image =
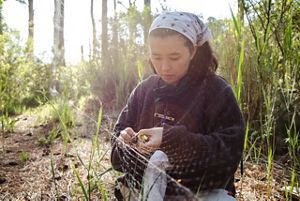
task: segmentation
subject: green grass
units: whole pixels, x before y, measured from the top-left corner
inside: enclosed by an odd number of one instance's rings
[[[29,160],[30,158],[30,156],[28,152],[22,151],[19,155],[19,159],[23,162],[25,162]]]
[[[292,13],[293,7],[293,2],[289,1],[286,5],[269,4],[271,1],[262,1],[266,4],[259,4],[248,5],[249,1],[244,2],[250,7],[244,12],[249,22],[244,26],[232,12],[232,21],[237,47],[237,57],[232,54],[231,57],[236,58],[236,70],[229,72],[236,97],[246,119],[246,133],[244,147],[245,158],[257,161],[264,155],[267,159],[266,163],[267,171],[267,183],[269,196],[271,196],[271,185],[273,164],[276,151],[283,147],[277,147],[276,140],[285,139],[286,146],[292,162],[290,163],[291,173],[290,177],[291,179],[290,186],[294,186],[299,185],[296,178],[298,174],[295,174],[300,167],[297,153],[299,153],[299,145],[298,141],[299,129],[296,120],[300,114],[300,110],[296,102],[299,102],[299,73],[298,74],[300,62],[299,49],[300,45],[299,36],[293,29]],[[286,20],[286,24],[275,31],[272,29],[279,23],[275,13],[269,11],[269,9],[277,9],[278,14],[284,11],[279,9],[289,9],[282,15]],[[263,5],[267,5],[266,9],[258,9]],[[290,196],[290,192],[285,196],[290,200]],[[282,34],[278,39],[278,33]],[[279,129],[283,127],[287,129]]]
[[[300,97],[299,73],[300,59],[300,36],[297,28],[298,22],[295,16],[297,6],[296,1],[270,1],[262,0],[260,4],[248,5],[255,1],[246,0],[245,17],[249,20],[245,24],[231,11],[233,20],[216,20],[214,25],[219,34],[215,31],[213,41],[219,56],[220,71],[231,83],[238,103],[242,110],[246,121],[246,132],[244,144],[244,159],[258,162],[262,157],[267,159],[265,163],[267,170],[267,184],[269,196],[271,192],[274,166],[273,165],[277,152],[281,148],[286,149],[291,161],[285,165],[292,170],[289,176],[290,180],[286,187],[286,199],[290,201],[293,187],[299,187],[299,177],[297,173],[300,168],[299,155],[300,150],[298,121],[300,113],[299,103]],[[94,94],[100,99],[107,100],[117,110],[124,105],[133,87],[144,78],[151,69],[146,67],[145,57],[146,47],[134,43],[133,37],[129,40],[124,39],[124,43],[118,47],[120,55],[118,62],[113,64],[109,70],[103,68],[94,62],[88,62],[74,68],[61,68],[58,76],[63,88],[60,98],[45,101],[47,93],[44,93],[43,101],[37,101],[42,105],[30,111],[37,115],[36,126],[49,124],[54,125],[48,136],[43,136],[38,139],[40,146],[51,145],[54,140],[61,138],[65,144],[71,142],[74,135],[71,130],[76,124],[76,114],[68,102],[71,98],[76,103],[78,96],[89,94],[94,88]],[[47,89],[49,84],[44,78],[50,77],[47,73],[41,74],[51,67],[45,65],[42,70],[28,61],[22,52],[22,47],[14,44],[11,38],[6,36],[1,36],[0,46],[2,50],[7,46],[9,51],[2,53],[5,60],[1,59],[0,92],[1,129],[3,142],[5,133],[14,131],[16,119],[11,116],[9,112],[21,111],[23,106],[18,105],[18,99],[29,98],[38,99],[36,92],[42,88]],[[97,128],[96,133],[91,133],[92,141],[87,162],[79,154],[77,157],[88,176],[84,178],[79,170],[74,168],[74,176],[77,181],[80,192],[85,200],[91,200],[93,191],[97,190],[101,193],[104,200],[108,200],[108,190],[101,180],[106,173],[111,172],[111,168],[104,167],[102,163],[105,159],[110,149],[103,150],[103,133],[101,132],[103,111],[106,108],[101,106],[96,124]],[[131,12],[124,13],[124,19],[120,20],[120,27],[129,24],[134,26],[139,23]],[[27,152],[22,152],[19,160],[28,160],[29,156]],[[51,157],[51,171],[55,179],[55,165]],[[34,82],[26,77],[33,72]],[[279,145],[274,143],[284,138],[284,143]],[[57,194],[59,188],[54,178]],[[17,80],[24,80],[21,84]],[[133,32],[133,36],[138,34]]]
[[[101,177],[112,170],[112,168],[111,167],[105,170],[101,170],[103,165],[101,163],[105,158],[108,152],[108,150],[104,150],[100,147],[104,144],[101,144],[100,139],[104,137],[105,136],[101,136],[100,130],[101,126],[103,111],[101,106],[99,110],[98,119],[96,123],[97,123],[97,128],[96,133],[92,134],[92,146],[91,146],[89,151],[90,155],[89,156],[89,160],[85,163],[79,154],[80,153],[77,153],[77,157],[84,169],[87,175],[86,179],[86,183],[85,181],[80,175],[78,171],[74,167],[74,172],[79,186],[84,197],[86,201],[90,201],[91,199],[91,194],[95,189],[99,190],[102,196],[102,200],[108,200],[108,194],[106,189],[104,185],[102,184]],[[99,173],[99,170],[103,172]]]

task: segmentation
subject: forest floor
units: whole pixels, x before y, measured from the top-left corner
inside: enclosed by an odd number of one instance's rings
[[[87,133],[91,133],[93,129],[96,130],[95,122],[81,118],[81,120],[71,132],[78,133],[72,139],[71,143],[64,144],[63,140],[59,137],[50,143],[46,140],[54,125],[36,125],[36,117],[29,115],[22,115],[17,117],[18,120],[13,133],[2,133],[0,157],[0,200],[85,200],[84,194],[77,178],[77,174],[82,180],[87,189],[87,174],[88,162],[91,155],[92,139]],[[288,179],[290,175],[289,169],[277,164],[273,165],[272,173],[268,189],[268,179],[266,162],[252,162],[248,161],[244,162],[244,173],[242,179],[239,169],[236,174],[237,200],[249,201],[258,200],[286,200],[283,188],[288,185]],[[119,174],[114,171],[109,171],[105,174],[101,174],[110,168],[110,155],[109,132],[116,118],[104,118],[101,125],[107,128],[102,129],[100,133],[107,133],[100,136],[100,149],[94,157],[93,173],[98,172],[99,177],[95,178],[96,181],[91,183],[91,200],[113,200],[114,178]],[[300,200],[296,195],[293,200]]]

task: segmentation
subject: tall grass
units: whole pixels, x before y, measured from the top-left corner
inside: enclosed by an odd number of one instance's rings
[[[104,140],[103,136],[100,136],[100,131],[102,119],[103,111],[102,105],[99,110],[98,118],[97,122],[93,122],[97,124],[97,128],[95,133],[92,133],[92,145],[90,148],[90,152],[89,159],[86,164],[82,159],[81,157],[77,152],[77,157],[84,168],[85,172],[86,170],[87,175],[86,180],[87,178],[86,185],[84,181],[84,180],[80,175],[78,171],[74,168],[74,172],[82,192],[86,201],[88,201],[92,200],[91,195],[92,191],[97,188],[100,192],[102,196],[102,200],[108,200],[108,196],[106,188],[102,183],[101,177],[112,170],[112,168],[111,167],[103,171],[99,174],[98,170],[99,172],[100,167],[102,167],[101,162],[104,160],[108,150],[103,150],[100,146],[104,145],[104,143],[100,143],[100,139],[103,138]]]
[[[300,146],[299,142],[300,90],[300,47],[299,20],[297,22],[297,1],[270,1],[262,0],[257,3],[251,0],[245,0],[244,12],[248,22],[244,24],[232,13],[232,21],[216,20],[212,23],[215,27],[215,31],[219,31],[219,35],[215,33],[214,41],[219,56],[220,66],[226,78],[231,81],[238,103],[242,110],[246,121],[246,132],[244,146],[244,158],[259,162],[262,156],[266,158],[268,192],[270,196],[273,164],[277,154],[281,154],[286,149],[291,160],[289,164],[291,171],[289,189],[299,185],[299,179],[297,173],[300,167],[299,156]],[[80,172],[74,168],[74,173],[85,200],[91,200],[91,192],[97,187],[104,199],[108,199],[106,188],[101,181],[101,177],[111,170],[111,168],[98,172],[108,151],[101,148],[101,134],[102,114],[112,108],[118,110],[124,105],[127,98],[134,86],[143,79],[150,72],[146,59],[146,44],[140,44],[134,39],[139,38],[140,19],[144,17],[133,5],[124,13],[117,16],[119,22],[118,43],[110,46],[116,45],[119,55],[117,60],[112,53],[108,59],[113,64],[105,68],[94,61],[83,63],[77,68],[61,68],[59,77],[61,82],[63,99],[48,101],[40,112],[49,119],[39,119],[45,123],[56,121],[59,127],[52,132],[54,137],[60,132],[65,145],[72,140],[69,129],[75,124],[76,118],[67,100],[94,92],[103,103],[98,115],[96,132],[92,134],[92,145],[87,163],[78,154],[78,159],[82,165],[87,176],[87,180],[81,176]],[[2,52],[0,74],[0,108],[2,133],[13,130],[15,120],[9,117],[9,112],[15,112],[20,99],[29,105],[33,100],[37,100],[38,90],[49,89],[49,68],[45,65],[41,65],[43,70],[26,59],[27,54],[22,47],[15,45],[14,36],[10,37],[3,35],[0,39],[1,50],[5,46],[9,51]],[[51,158],[51,169],[55,178],[54,164]],[[287,190],[286,198],[291,199],[291,190]],[[49,141],[54,139],[50,136]],[[32,77],[33,81],[28,78]]]
[[[270,197],[271,193],[271,188],[270,184],[271,180],[272,162],[273,162],[274,152],[273,147],[274,149],[274,143],[272,143],[272,135],[274,135],[274,116],[273,118],[274,112],[274,107],[275,105],[272,98],[274,94],[271,93],[271,90],[271,88],[263,89],[264,104],[266,109],[264,120],[265,118],[265,121],[263,127],[263,136],[266,140],[267,146],[267,177],[268,185],[267,183],[268,194]]]
[[[291,160],[291,179],[290,186],[292,187],[299,185],[296,172],[300,168],[299,163],[299,142],[300,129],[299,88],[300,42],[299,33],[295,32],[295,22],[293,20],[293,3],[297,4],[292,1],[277,2],[271,5],[269,1],[254,2],[250,0],[245,0],[244,10],[248,21],[245,26],[232,14],[233,25],[235,29],[235,36],[237,47],[237,51],[239,56],[236,61],[236,70],[231,73],[233,87],[238,101],[244,113],[246,120],[246,136],[244,146],[244,151],[247,155],[246,158],[254,156],[255,161],[259,161],[262,156],[266,156],[267,178],[268,195],[271,196],[271,187],[273,163],[277,154],[283,154],[286,146]],[[290,191],[286,196],[290,200]],[[283,26],[282,19],[286,20]]]
[[[52,102],[49,103],[52,108],[52,115],[54,122],[55,120],[59,122],[59,126],[58,128],[60,131],[61,136],[63,140],[66,149],[67,143],[68,143],[72,141],[72,139],[70,136],[69,128],[74,127],[75,125],[75,116],[68,102],[69,101],[67,101],[63,99],[59,99],[54,103],[56,104],[50,103]]]
[[[299,195],[299,175],[296,174],[296,171],[299,169],[300,165],[300,161],[297,155],[300,151],[299,136],[299,131],[297,134],[297,130],[295,122],[295,112],[293,115],[292,121],[290,126],[286,128],[288,136],[288,138],[286,138],[286,141],[288,145],[288,150],[289,156],[292,160],[291,164],[292,170],[292,174],[290,179],[290,183],[289,187],[286,192],[286,196],[287,200],[292,200],[292,196],[294,189],[298,189],[297,192]]]
[[[36,108],[28,110],[26,113],[29,115],[35,115],[36,117],[34,124],[35,127],[48,125],[53,127],[49,133],[49,137],[40,137],[38,140],[40,145],[51,144],[56,138],[61,137],[64,143],[64,147],[66,148],[68,143],[72,141],[71,133],[70,129],[74,128],[76,124],[77,118],[76,120],[76,115],[71,106],[70,102],[65,98],[60,97],[52,100],[50,100],[46,97],[45,97],[48,101],[47,103],[40,106]]]

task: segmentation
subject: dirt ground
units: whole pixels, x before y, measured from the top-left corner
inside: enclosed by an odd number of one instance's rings
[[[82,190],[76,177],[76,171],[86,186],[87,170],[92,144],[91,136],[87,135],[96,127],[92,121],[83,120],[74,128],[74,132],[79,134],[69,143],[65,146],[61,138],[55,140],[50,144],[44,142],[51,131],[53,125],[35,125],[35,117],[28,115],[23,115],[18,117],[19,120],[13,133],[2,133],[1,138],[0,161],[0,200],[85,200]],[[270,189],[268,192],[268,181],[266,172],[266,166],[264,162],[256,163],[244,162],[244,174],[242,178],[239,170],[236,174],[237,200],[249,201],[258,200],[285,200],[284,195],[283,186],[286,186],[289,178],[289,170],[279,165],[274,164],[272,175],[270,182]],[[107,173],[99,176],[92,192],[91,196],[91,200],[104,200],[101,196],[105,193],[108,200],[114,200],[113,195],[114,177],[118,174],[112,170]],[[97,172],[101,173],[110,168],[109,153],[110,148],[108,135],[100,136],[100,150],[94,155],[94,168],[93,173]],[[110,127],[113,122],[106,122],[106,126]],[[295,195],[293,200],[300,200],[300,198]],[[84,165],[81,163],[80,159],[83,161]],[[106,188],[106,192],[102,191]]]

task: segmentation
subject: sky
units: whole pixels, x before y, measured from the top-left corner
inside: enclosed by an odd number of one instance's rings
[[[92,40],[92,28],[90,14],[90,0],[65,0],[65,56],[67,64],[75,64],[80,62],[81,56],[80,48],[83,46],[86,59],[88,54]],[[35,55],[46,62],[50,62],[52,57],[53,31],[54,0],[34,0],[34,40]],[[166,0],[166,3],[162,0],[151,0],[152,13],[157,13],[161,12],[161,7],[160,2],[167,6],[171,10],[190,12],[201,15],[206,19],[209,17],[215,17],[216,19],[227,18],[231,18],[230,5],[235,13],[237,9],[237,4],[236,0]],[[3,13],[4,19],[9,28],[19,31],[23,43],[27,40],[28,30],[28,10],[27,5],[21,4],[14,0],[5,0],[3,7]],[[96,23],[99,27],[101,29],[101,0],[94,0],[94,12]],[[113,16],[113,0],[108,0],[108,15]],[[136,0],[137,8],[142,9],[144,0]],[[128,6],[128,0],[120,0],[125,7]],[[117,6],[119,11],[125,11],[125,8],[119,4]],[[102,31],[97,28],[97,34],[100,35]]]

